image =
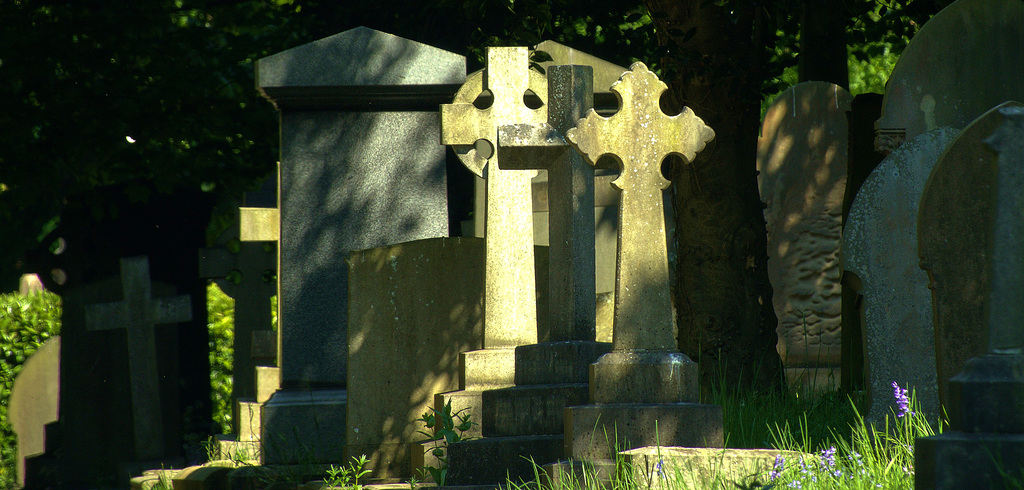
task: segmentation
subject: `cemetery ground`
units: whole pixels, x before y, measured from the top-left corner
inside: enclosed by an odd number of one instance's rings
[[[648,457],[620,457],[618,477],[601,483],[590,472],[579,481],[559,480],[555,485],[545,480],[538,467],[541,488],[592,488],[603,485],[623,490],[646,488],[845,488],[912,488],[914,473],[913,438],[932,435],[943,428],[935,421],[928,421],[905,391],[894,387],[894,397],[887,401],[893,415],[875,426],[866,424],[856,408],[863,405],[863,393],[843,394],[831,379],[826,386],[812,387],[805,393],[781,393],[740,394],[721,386],[704,395],[704,402],[723,406],[726,450],[708,448],[702,463],[675,457],[673,448],[647,450]],[[7,404],[12,381],[24,361],[44,340],[59,333],[60,298],[46,292],[25,296],[14,294],[0,295],[3,350],[3,390],[0,394],[0,435],[2,462],[0,469],[0,488],[14,487],[15,441],[7,415]],[[232,309],[233,301],[211,284],[208,295],[212,374],[216,422],[230,427]],[[324,487],[329,482],[341,487],[355,487],[375,482],[351,479],[358,465],[353,460],[311,470],[322,474],[322,479],[310,483],[293,468],[254,465],[249,458],[255,455],[236,454],[233,461],[191,461],[195,464],[228,465],[253,476],[254,488]],[[193,434],[181,442],[188,452],[209,460],[213,455],[210,443]],[[761,449],[766,456],[739,466],[731,465],[731,449]],[[173,472],[156,472],[150,481],[156,489],[162,480],[170,488]],[[434,484],[425,478],[408,482],[410,488]],[[509,488],[535,487],[533,482],[509,482]],[[1007,474],[1008,481],[1018,485],[1022,481]]]

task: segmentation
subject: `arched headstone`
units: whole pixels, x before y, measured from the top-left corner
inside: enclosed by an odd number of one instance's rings
[[[758,180],[761,198],[764,202],[768,244],[768,271],[773,290],[773,302],[778,321],[778,350],[793,382],[808,369],[839,365],[841,354],[841,275],[840,252],[843,206],[847,175],[848,131],[847,113],[850,109],[851,96],[844,88],[826,82],[805,82],[790,88],[777,97],[766,113],[758,143]]]
[[[916,390],[918,402],[926,413],[937,414],[938,410],[931,303],[927,287],[927,275],[919,267],[917,252],[917,223],[920,198],[927,178],[942,152],[958,133],[954,129],[940,128],[910,140],[890,154],[868,177],[854,201],[845,227],[842,246],[844,269],[860,279],[863,298],[861,315],[864,334],[868,392],[871,402],[868,418],[881,421],[894,405],[892,383],[897,382],[902,387]]]
[[[1024,100],[1024,63],[1019,62],[1024,56],[1024,2],[1017,0],[959,0],[939,12],[923,26],[903,52],[888,81],[881,117],[876,123],[879,139],[876,143],[880,149],[890,149],[924,132],[944,126],[960,129],[991,108],[1007,100]]]

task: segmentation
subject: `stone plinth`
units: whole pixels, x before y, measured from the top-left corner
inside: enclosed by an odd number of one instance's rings
[[[623,403],[579,406],[566,409],[565,424],[565,457],[584,460],[610,459],[615,457],[616,452],[645,446],[724,447],[724,431],[722,425],[722,410],[720,406],[695,403],[672,403],[650,404]]]

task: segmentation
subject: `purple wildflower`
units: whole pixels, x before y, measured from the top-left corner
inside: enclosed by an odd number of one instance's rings
[[[781,472],[783,469],[785,460],[780,453],[776,457],[774,462],[772,471],[769,473],[770,481],[773,481],[780,477],[781,477]]]
[[[908,389],[901,389],[897,382],[895,380],[892,384],[894,391],[894,396],[899,409],[899,412],[895,415],[899,418],[908,415],[914,416],[914,412],[910,408],[910,401],[908,397]]]

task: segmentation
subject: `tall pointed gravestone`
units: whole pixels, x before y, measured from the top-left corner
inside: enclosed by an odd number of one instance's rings
[[[766,113],[758,142],[758,180],[761,198],[765,204],[765,215],[768,238],[768,271],[773,290],[773,303],[778,320],[779,351],[791,386],[804,385],[810,388],[825,389],[830,375],[841,363],[841,278],[840,249],[842,230],[842,215],[847,176],[848,130],[847,114],[850,110],[851,96],[841,87],[827,82],[804,82],[784,91],[772,104]]]
[[[258,60],[256,68],[256,86],[281,112],[281,140],[279,202],[279,339],[281,388],[263,408],[263,446],[267,462],[339,462],[344,449],[347,360],[347,326],[348,268],[345,261],[347,252],[417,239],[448,236],[444,147],[437,143],[438,126],[435,111],[465,78],[464,57],[362,26]]]
[[[667,88],[643,63],[635,63],[612,88],[620,99],[620,110],[608,119],[590,111],[565,136],[592,166],[607,154],[618,160],[622,172],[611,184],[620,192],[618,252],[613,328],[613,350],[590,366],[590,404],[566,409],[565,440],[566,455],[576,459],[592,460],[613,457],[612,446],[618,442],[620,450],[656,444],[721,447],[723,438],[721,407],[699,404],[698,365],[678,351],[670,291],[662,192],[670,185],[660,172],[663,159],[673,154],[690,163],[715,133],[687,108],[677,116],[666,116],[659,106],[660,97]]]
[[[984,309],[988,325],[987,353],[972,358],[966,362],[962,371],[950,381],[950,429],[939,435],[916,439],[915,444],[915,489],[1005,488],[1019,483],[1024,475],[1024,192],[1024,110],[1019,107],[1005,107],[999,110],[1005,120],[985,142],[999,155],[997,167],[993,176],[994,185],[977,191],[991,194],[995,203],[989,213],[974,216],[974,225],[992,229],[988,265],[989,279],[982,287],[989,292]]]
[[[892,413],[892,382],[915,391],[924,412],[938,416],[938,405],[932,313],[927,274],[919,268],[917,252],[917,224],[919,204],[926,180],[945,147],[955,138],[957,131],[945,127],[916,137],[891,153],[869,176],[855,198],[845,227],[842,246],[844,270],[859,279],[865,348],[866,370],[870,408],[866,416],[879,422]]]
[[[962,370],[968,359],[986,353],[988,325],[984,313],[989,295],[989,251],[994,238],[992,227],[978,226],[977,217],[991,215],[996,204],[994,192],[999,155],[990,150],[984,141],[1004,122],[1001,108],[1022,106],[1015,102],[1007,102],[985,113],[965,128],[949,146],[933,168],[922,195],[918,223],[918,246],[921,268],[928,273],[932,298],[939,401],[944,406],[950,406],[949,380]]]
[[[903,52],[888,81],[880,119],[876,123],[877,137],[876,148],[887,153],[903,142],[927,131],[946,126],[960,129],[993,107],[1007,100],[1024,100],[1024,65],[1019,62],[1024,55],[1024,3],[1017,0],[959,0],[949,5],[925,23]]]

